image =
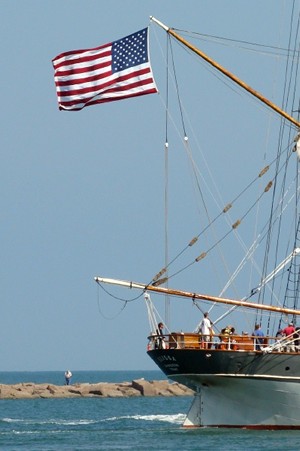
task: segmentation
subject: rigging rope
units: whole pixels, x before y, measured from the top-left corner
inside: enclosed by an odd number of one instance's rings
[[[299,38],[299,25],[300,13],[296,21],[296,30],[294,30],[295,16],[295,1],[294,1],[291,9],[288,48],[288,56],[285,69],[285,78],[282,102],[283,107],[287,110],[289,105],[292,105],[291,110],[292,112],[294,103],[295,105],[296,87],[299,62],[299,60],[297,65],[295,56],[299,55],[299,43],[297,48],[297,42]],[[272,217],[272,211],[271,209],[270,219],[270,223],[267,240],[268,244],[265,255],[263,272],[262,277],[268,272],[270,249],[273,230],[271,225]],[[277,237],[274,262],[274,267],[276,267],[278,260],[280,238],[283,232],[282,227],[281,214],[277,230]],[[287,172],[288,166],[286,162],[285,170],[282,178],[281,193],[280,197],[284,194],[287,178]],[[280,136],[278,151],[278,155],[279,157],[280,147],[282,145],[284,134],[283,123],[281,123]],[[274,205],[278,182],[277,177],[274,183],[272,209]],[[291,280],[288,276],[286,291],[283,304],[284,306],[288,303],[287,293],[288,287],[291,283]],[[262,290],[260,294],[260,298],[263,299],[266,290]],[[269,317],[268,324],[268,330],[271,322],[271,317]],[[273,288],[276,280],[272,280],[272,288]],[[294,309],[296,306],[296,296],[294,299]],[[291,130],[289,130],[289,140],[291,136]],[[287,246],[286,251],[287,256],[289,251]],[[296,241],[294,243],[294,248],[297,246]],[[295,263],[291,260],[291,266]],[[274,298],[272,298],[270,303],[272,304]],[[294,37],[294,42],[292,46],[293,35]],[[280,158],[278,158],[278,165],[280,161]],[[298,200],[298,196],[296,196],[296,201]],[[295,238],[297,240],[297,232]],[[280,327],[281,320],[280,319],[279,325]]]
[[[160,271],[153,279],[155,281],[160,278],[158,276],[163,274],[168,267],[168,270],[172,264],[187,250],[193,246],[198,240],[200,236],[204,234],[204,233],[226,212],[224,208],[212,221],[181,250],[168,264],[167,268],[164,268],[164,272]],[[239,198],[258,180],[264,175],[264,171],[261,171],[258,176],[254,179],[243,189],[241,193],[234,198],[230,205],[234,205]],[[205,252],[205,256],[215,248],[228,236],[235,230],[231,225],[230,229],[208,249]],[[179,274],[191,267],[192,265],[201,260],[200,256],[194,259],[194,260],[171,275],[169,275],[169,279],[174,277]],[[257,199],[247,211],[241,216],[241,220],[245,219],[246,216],[251,212],[254,207],[266,193],[265,189]],[[284,165],[277,169],[278,173],[276,173],[272,180],[272,182],[281,171],[284,168],[285,162]],[[269,165],[271,167],[279,158],[275,158]],[[289,159],[294,152],[290,152]]]
[[[142,297],[144,293],[141,293],[138,295],[130,299],[127,299],[116,296],[109,291],[98,281],[96,281],[98,285],[98,292],[97,301],[99,313],[100,313],[102,317],[108,320],[112,320],[118,317],[126,307],[128,303],[130,303],[136,301]],[[99,287],[109,296],[116,300],[123,302],[123,305],[119,312],[118,312],[114,315],[110,317],[104,314],[100,306],[100,294]]]
[[[299,57],[299,51],[294,52],[294,51],[291,52],[290,48],[286,48],[264,44],[241,40],[230,38],[223,37],[195,32],[190,32],[186,30],[183,30],[176,28],[173,29],[178,32],[184,36],[188,35],[189,36],[194,36],[196,39],[208,41],[210,40],[214,42],[214,43],[218,43],[222,45],[228,45],[229,43],[236,44],[242,44],[250,47],[250,49],[247,47],[240,47],[244,50],[247,49],[253,52],[257,52],[261,53],[261,51],[255,50],[254,47],[260,48],[264,49],[264,54],[274,55],[277,59],[278,55],[278,51],[284,52],[281,55],[287,57],[292,53],[295,57]]]

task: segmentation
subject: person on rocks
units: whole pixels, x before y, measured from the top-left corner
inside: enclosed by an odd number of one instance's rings
[[[71,380],[72,376],[72,372],[69,370],[68,369],[65,373],[65,377],[66,385],[70,385]]]

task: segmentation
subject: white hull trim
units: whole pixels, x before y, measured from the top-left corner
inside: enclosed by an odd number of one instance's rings
[[[205,380],[212,377],[237,378],[246,378],[247,380],[252,379],[266,379],[280,382],[284,381],[285,382],[300,382],[300,377],[288,376],[273,375],[267,374],[250,374],[225,373],[205,374],[198,375],[192,374],[176,374],[176,378],[172,375],[168,375],[169,378],[175,380],[183,378],[188,380],[189,379],[194,381],[200,378]]]
[[[199,388],[183,425],[185,427],[238,427],[262,429],[300,429],[300,382],[295,382],[280,380],[250,378],[230,377],[211,375],[200,376],[193,375],[193,383],[197,382]]]

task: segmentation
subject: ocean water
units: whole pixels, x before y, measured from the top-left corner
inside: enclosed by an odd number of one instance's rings
[[[300,431],[252,431],[237,429],[183,429],[181,426],[192,399],[191,397],[158,397],[148,398],[138,397],[136,398],[106,398],[9,400],[0,400],[0,449],[7,450],[109,450],[153,450],[157,451],[182,450],[230,450],[234,451],[249,450],[283,450],[300,451]],[[120,382],[142,377],[148,380],[166,379],[160,371],[98,372],[74,372],[73,382]],[[20,382],[51,383],[60,385],[64,383],[63,372],[12,373],[0,373],[0,383],[12,384]]]

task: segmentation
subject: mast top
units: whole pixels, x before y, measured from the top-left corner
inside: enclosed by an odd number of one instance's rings
[[[153,16],[150,16],[150,20],[154,22],[164,29],[164,30],[168,32],[170,28],[165,25],[160,21]]]

